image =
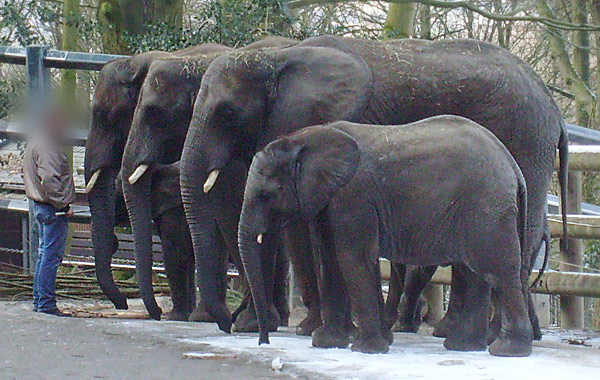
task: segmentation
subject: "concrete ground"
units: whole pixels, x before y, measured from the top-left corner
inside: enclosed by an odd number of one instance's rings
[[[184,339],[206,339],[220,334],[213,324],[188,323],[131,319],[101,318],[63,318],[32,312],[30,302],[0,302],[0,380],[15,379],[23,380],[36,379],[50,380],[79,379],[113,379],[118,380],[141,379],[145,380],[184,379],[205,380],[226,379],[314,379],[299,373],[293,375],[271,369],[271,362],[256,361],[251,355],[227,352],[209,347],[185,342]],[[94,310],[97,315],[104,305],[60,302],[58,306],[65,310],[77,310],[80,315],[85,310]],[[134,311],[125,315],[132,317],[141,307],[138,302],[134,306]]]
[[[154,321],[139,318],[145,316],[139,299],[130,303],[132,311],[118,312],[105,303],[63,302],[58,306],[78,314],[78,318],[61,318],[30,312],[30,302],[0,302],[0,379],[212,379],[374,379],[487,379],[504,380],[541,378],[548,380],[576,377],[580,380],[600,378],[600,333],[547,331],[543,341],[535,343],[533,355],[527,358],[495,358],[486,352],[462,353],[444,350],[441,339],[431,337],[431,328],[425,326],[419,334],[395,334],[395,341],[387,355],[369,355],[354,353],[347,349],[327,350],[312,348],[308,337],[296,337],[291,327],[271,335],[271,345],[258,348],[255,334],[225,335],[212,324]]]

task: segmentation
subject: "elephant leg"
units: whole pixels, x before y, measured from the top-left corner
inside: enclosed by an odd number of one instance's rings
[[[181,238],[177,233],[176,227],[171,219],[172,214],[169,210],[168,212],[155,220],[160,233],[163,251],[163,257],[167,279],[169,284],[173,309],[168,316],[168,320],[187,321],[190,313],[189,306],[189,286],[187,280],[190,262],[186,256],[189,253],[184,251],[178,243]]]
[[[216,248],[218,257],[215,267],[215,275],[217,283],[217,298],[221,304],[226,305],[227,277],[227,262],[225,258],[226,252],[225,244],[222,236],[218,233],[217,246]],[[215,322],[215,318],[207,311],[202,301],[200,301],[190,314],[188,320],[194,322]],[[192,286],[194,286],[195,282],[192,282]]]
[[[456,324],[454,329],[448,333],[448,335],[444,342],[444,346],[449,350],[466,351],[481,351],[487,349],[488,310],[490,302],[490,285],[480,277],[464,266],[461,269],[462,277],[467,285],[464,295],[465,303],[460,314],[460,323]]]
[[[310,238],[307,225],[303,222],[296,221],[288,224],[285,229],[284,234],[284,244],[294,270],[295,276],[300,288],[301,297],[304,304],[308,310],[307,316],[304,320],[300,322],[296,329],[296,334],[301,335],[310,336],[318,327],[322,325],[321,308],[317,276],[315,269],[314,262],[310,245]]]
[[[393,331],[417,333],[422,322],[421,315],[421,311],[423,303],[421,296],[422,292],[431,279],[438,266],[428,266],[426,267],[409,267],[407,270],[404,291],[401,304],[402,308],[398,322]]]
[[[288,326],[290,313],[288,302],[288,287],[289,261],[284,249],[280,249],[277,254],[274,277],[274,287],[273,302],[275,307],[278,312],[281,319],[281,326],[286,327]]]
[[[526,301],[521,286],[516,286],[514,281],[501,281],[499,289],[499,296],[502,325],[500,336],[489,346],[489,352],[495,356],[504,356],[515,357],[530,356],[532,348],[533,332],[527,310]]]
[[[459,266],[453,266],[452,269],[451,285],[449,305],[447,310],[443,318],[433,330],[433,336],[438,337],[442,337],[444,338],[448,336],[449,332],[454,330],[460,322],[461,315],[465,302],[464,298],[465,290],[467,285]]]
[[[311,226],[310,230],[312,246],[315,258],[315,266],[320,268],[319,285],[321,305],[321,313],[323,324],[312,333],[312,343],[313,347],[330,348],[346,348],[350,343],[350,335],[354,328],[351,319],[351,308],[343,276],[335,255],[335,248],[331,239],[331,235],[327,228],[327,224],[317,220],[318,228]]]
[[[350,297],[352,308],[358,320],[358,332],[351,349],[358,352],[369,353],[386,353],[389,349],[390,334],[383,324],[383,299],[380,286],[377,281],[379,268],[378,261],[371,261],[365,260],[365,254],[348,247],[340,247],[338,259]],[[369,257],[378,257],[376,256],[369,255]]]
[[[401,298],[404,288],[404,284],[406,272],[406,265],[395,263],[391,263],[391,269],[389,283],[388,296],[384,307],[385,321],[386,326],[390,329],[394,326],[398,318],[398,308],[400,304]]]
[[[502,264],[491,268],[491,274],[494,279],[494,286],[498,292],[498,303],[502,324],[500,335],[489,347],[489,353],[495,356],[518,357],[529,356],[532,350],[533,330],[528,310],[529,282],[529,268],[519,260],[521,253],[518,241],[509,241],[506,247],[501,247],[502,251],[498,252],[498,257],[504,257]],[[507,253],[515,253],[511,256],[507,256]]]

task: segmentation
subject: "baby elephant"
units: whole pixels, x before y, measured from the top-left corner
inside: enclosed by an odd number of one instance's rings
[[[351,350],[369,353],[387,352],[393,337],[383,323],[383,301],[380,286],[378,258],[383,256],[394,262],[417,266],[460,265],[470,274],[467,289],[463,331],[451,331],[444,344],[449,349],[466,349],[481,342],[470,342],[465,338],[485,341],[485,334],[469,333],[486,330],[490,286],[498,291],[503,332],[489,348],[491,354],[499,356],[527,356],[531,354],[532,330],[525,301],[528,295],[527,272],[529,261],[521,250],[526,229],[526,186],[519,168],[510,153],[492,133],[470,120],[453,116],[440,116],[401,126],[375,126],[341,122],[307,128],[272,142],[254,157],[248,176],[239,230],[239,245],[260,321],[260,343],[268,343],[266,287],[261,274],[261,261],[267,260],[260,249],[263,236],[278,233],[278,225],[300,218],[309,223],[316,256],[320,258],[323,325],[313,333],[313,345],[321,347],[344,347],[349,344],[348,299],[358,322],[358,331]]]

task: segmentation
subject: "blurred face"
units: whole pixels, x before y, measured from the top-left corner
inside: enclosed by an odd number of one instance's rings
[[[66,138],[71,121],[70,114],[66,107],[55,103],[50,105],[46,108],[41,116],[40,125],[41,132],[48,137],[54,140],[61,142]]]

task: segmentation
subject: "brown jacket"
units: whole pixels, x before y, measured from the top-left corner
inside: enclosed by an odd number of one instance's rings
[[[49,140],[44,141],[40,139],[33,139],[28,142],[23,164],[23,174],[26,193],[27,197],[35,201],[50,204],[58,209],[62,209],[70,205],[75,200],[75,191],[72,170],[70,166],[66,155],[59,144],[56,144]]]

